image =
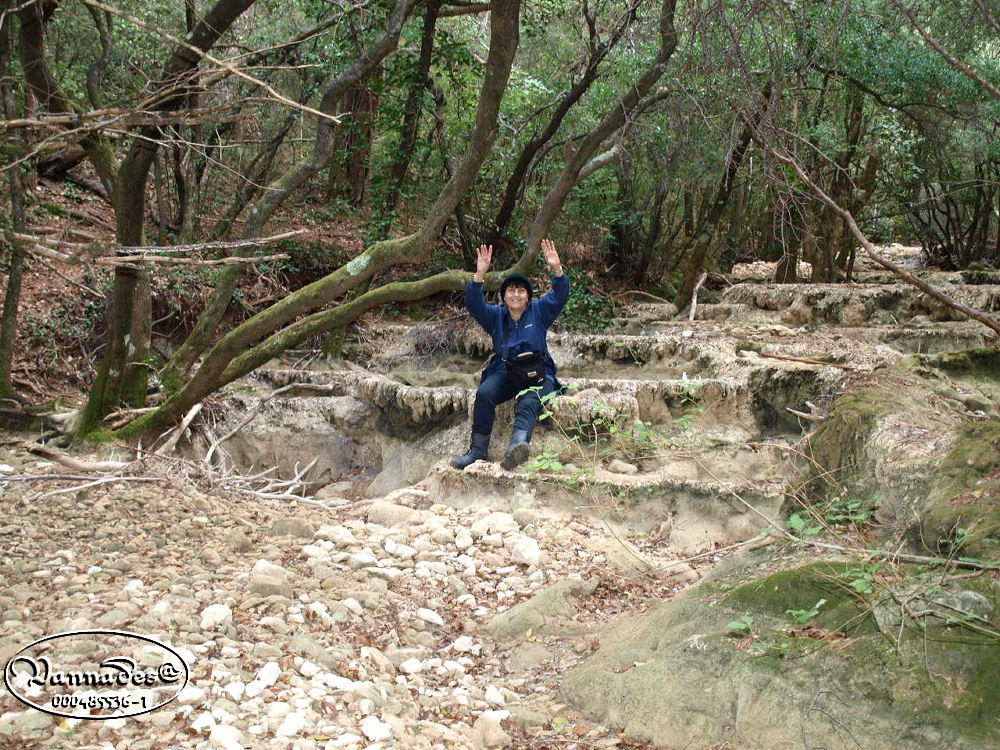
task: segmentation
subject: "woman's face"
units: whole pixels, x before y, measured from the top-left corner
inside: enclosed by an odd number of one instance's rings
[[[512,315],[517,316],[524,311],[529,299],[528,291],[524,287],[514,284],[510,284],[506,289],[504,293],[504,301]]]

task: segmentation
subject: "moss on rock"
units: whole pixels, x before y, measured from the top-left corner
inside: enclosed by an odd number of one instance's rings
[[[823,600],[819,613],[811,622],[820,627],[853,635],[878,632],[869,606],[849,585],[853,575],[858,569],[858,565],[847,562],[817,561],[799,567],[783,571],[738,587],[725,596],[722,603],[736,610],[745,610],[761,613],[790,625],[794,624],[787,612],[792,611],[809,611],[818,602]]]
[[[1000,346],[984,348],[945,352],[931,355],[915,355],[904,360],[900,364],[901,368],[913,370],[939,370],[951,374],[967,374],[994,381],[1000,381]]]
[[[891,637],[877,629],[872,607],[877,600],[893,601],[880,585],[864,596],[847,585],[857,566],[845,561],[821,561],[777,550],[766,560],[760,551],[733,556],[700,586],[603,635],[599,652],[565,676],[562,694],[567,701],[591,715],[624,728],[628,734],[666,747],[713,746],[732,741],[746,747],[801,748],[805,736],[808,746],[922,747],[979,748],[1000,743],[998,643],[994,637],[969,638],[968,628],[936,618],[932,628],[915,619]],[[823,598],[827,600],[809,630],[790,622],[786,609],[807,609]],[[734,636],[729,623],[742,616],[750,622],[748,632]],[[995,598],[995,581],[976,581]],[[884,583],[905,587],[905,580],[894,576]],[[917,571],[900,571],[906,577]]]
[[[1000,561],[1000,421],[971,422],[959,428],[957,438],[950,451],[941,461],[920,524],[921,541],[926,546],[939,548],[940,552]]]
[[[805,446],[805,452],[810,461],[809,469],[799,482],[792,484],[792,493],[803,491],[812,497],[824,497],[831,491],[840,492],[842,486],[857,477],[868,474],[866,448],[881,420],[901,411],[917,408],[915,404],[905,402],[900,390],[880,387],[869,387],[849,393],[837,399],[833,409]]]

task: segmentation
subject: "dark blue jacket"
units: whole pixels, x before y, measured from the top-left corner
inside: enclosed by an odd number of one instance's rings
[[[560,277],[552,277],[552,290],[543,297],[529,302],[519,321],[512,320],[505,305],[489,305],[484,297],[483,284],[472,281],[468,284],[465,295],[465,304],[470,313],[493,339],[495,355],[483,374],[484,379],[503,367],[502,325],[507,325],[507,355],[515,355],[527,351],[544,351],[548,374],[554,377],[557,368],[548,351],[546,341],[547,330],[556,319],[568,300],[570,288],[568,277],[565,273]]]

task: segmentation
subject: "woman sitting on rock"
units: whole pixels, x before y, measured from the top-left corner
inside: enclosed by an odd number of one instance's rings
[[[541,406],[541,398],[557,389],[556,367],[548,351],[546,342],[547,332],[569,299],[570,283],[564,273],[554,243],[547,239],[541,241],[541,249],[553,275],[551,292],[534,302],[531,281],[522,274],[510,274],[501,283],[501,295],[504,305],[491,305],[486,302],[483,286],[492,258],[492,246],[481,245],[478,250],[476,271],[466,290],[465,303],[470,313],[492,338],[495,352],[491,362],[483,372],[474,402],[471,446],[468,452],[451,460],[451,467],[461,470],[478,460],[486,460],[494,422],[497,405],[519,396],[510,443],[500,466],[508,471],[524,462],[529,455],[529,443]]]

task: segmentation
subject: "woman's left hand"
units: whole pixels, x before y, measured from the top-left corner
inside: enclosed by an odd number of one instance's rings
[[[541,240],[541,249],[544,255],[547,264],[553,272],[561,271],[561,262],[554,243],[548,239]]]

